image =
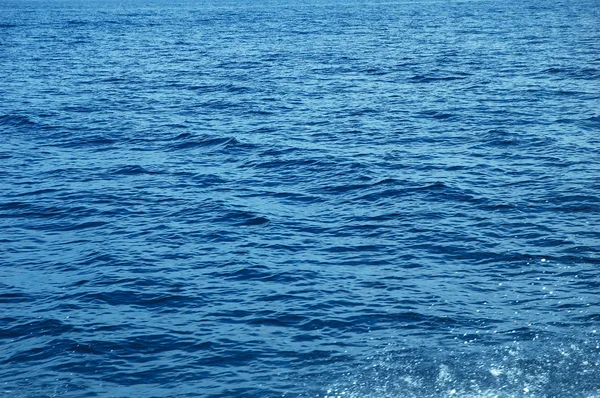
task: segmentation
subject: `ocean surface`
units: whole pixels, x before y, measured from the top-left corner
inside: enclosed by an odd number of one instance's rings
[[[362,398],[523,397],[600,398],[600,8],[597,0],[386,1],[382,0],[0,0],[0,397],[311,397]]]

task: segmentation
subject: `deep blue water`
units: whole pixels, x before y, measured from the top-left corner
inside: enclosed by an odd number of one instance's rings
[[[0,395],[8,397],[327,397],[372,398],[437,397],[600,397],[600,8],[596,0],[411,1],[157,0],[0,0]]]

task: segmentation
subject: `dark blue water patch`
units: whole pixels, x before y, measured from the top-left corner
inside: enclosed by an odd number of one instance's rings
[[[85,229],[90,228],[96,228],[108,224],[103,221],[87,221],[89,222],[77,223],[54,223],[47,226],[41,225],[40,228],[43,229],[47,228],[51,230],[60,231],[72,231]]]
[[[457,117],[454,114],[441,111],[429,110],[426,111],[420,111],[419,114],[422,117],[430,118],[434,119],[447,121]]]
[[[578,79],[576,78],[587,80],[595,80],[599,78],[600,76],[600,68],[583,68],[575,73],[574,72],[573,78]]]
[[[14,304],[26,302],[33,300],[28,295],[20,292],[10,292],[10,290],[16,290],[9,287],[3,287],[3,291],[8,292],[0,294],[0,303],[5,304]],[[13,323],[13,320],[9,321]]]
[[[263,217],[253,217],[239,224],[239,225],[244,226],[256,226],[266,224],[270,222],[269,218]]]
[[[68,20],[64,22],[65,25],[70,26],[76,26],[74,27],[80,26],[84,26],[90,23],[89,21],[81,19],[82,20]]]
[[[432,76],[416,75],[412,77],[411,76],[410,81],[416,83],[425,83],[444,82],[458,80],[464,80],[468,78],[465,76]]]
[[[185,86],[186,89],[196,92],[199,94],[210,93],[224,93],[232,95],[248,93],[252,93],[254,89],[250,86],[246,86],[230,84],[217,84],[213,85],[209,84],[203,85],[195,85]],[[241,69],[248,69],[244,66],[241,66]]]
[[[3,326],[1,331],[3,336],[7,338],[28,338],[37,337],[38,335],[47,336],[58,336],[73,331],[73,327],[58,320],[49,318],[39,318],[27,319],[23,318],[17,319],[8,319],[4,318],[2,321]],[[10,362],[16,359],[9,358],[4,360]]]
[[[119,265],[119,261],[117,257],[109,254],[96,251],[92,251],[92,252],[82,255],[80,259],[75,263],[80,266],[87,266],[92,265],[96,266],[115,265]]]
[[[42,189],[26,192],[22,192],[15,195],[16,197],[29,196],[35,196],[58,192],[59,190],[52,188],[48,188],[46,189]]]
[[[15,114],[6,114],[4,115],[0,115],[0,126],[17,127],[27,127],[32,128],[38,125],[28,117],[26,116]]]
[[[226,212],[221,216],[214,219],[215,222],[219,222],[232,223],[238,226],[258,226],[270,223],[269,219],[263,216],[256,215],[249,212],[237,210],[233,210]]]
[[[570,213],[588,212],[591,213],[597,212],[600,207],[600,198],[596,196],[572,195],[564,194],[555,196],[552,200],[552,206],[549,211],[560,212],[562,211]]]
[[[395,71],[391,68],[387,68],[383,67],[384,68],[378,68],[368,67],[360,72],[368,75],[379,76],[384,76],[394,72]]]
[[[118,167],[114,169],[109,173],[112,175],[143,175],[147,174],[149,175],[158,174],[162,174],[162,171],[150,170],[138,165],[126,165],[124,166]]]
[[[54,370],[68,369],[79,372],[93,374],[95,370],[89,369],[90,362],[95,360],[86,357],[100,354],[103,352],[95,350],[91,345],[78,343],[77,341],[63,338],[57,338],[48,342],[48,344],[43,346],[37,346],[26,351],[17,354],[8,359],[9,363],[20,362],[33,363],[47,363]],[[72,360],[55,361],[54,357],[68,353],[70,357],[75,358]]]
[[[9,202],[0,204],[1,217],[6,218],[60,218],[64,218],[79,214],[82,215],[91,215],[90,210],[82,207],[72,207],[45,206],[41,204],[25,202]]]

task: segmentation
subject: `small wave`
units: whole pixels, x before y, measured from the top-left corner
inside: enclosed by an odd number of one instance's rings
[[[25,127],[30,127],[38,125],[26,116],[18,115],[0,115],[0,126]]]
[[[335,164],[332,160],[321,158],[293,158],[295,159],[261,161],[260,159],[253,159],[243,163],[240,167],[245,168],[267,169],[294,170],[297,172],[304,172],[308,173],[313,172],[320,172],[327,167]]]
[[[464,80],[468,78],[465,76],[430,76],[420,75],[416,75],[412,77],[409,80],[416,83],[428,83],[439,82],[459,80]]]
[[[546,73],[555,74],[568,72],[568,69],[564,68],[554,67],[553,67],[543,70],[543,73]]]
[[[97,251],[92,251],[83,256],[76,264],[80,266],[97,265],[114,265],[119,263],[116,257],[106,253],[102,253]]]
[[[206,84],[202,84],[200,85],[191,85],[187,86],[188,90],[201,92],[208,93],[216,93],[239,94],[253,92],[252,87],[233,84],[218,84],[214,85]]]
[[[66,223],[50,224],[45,226],[40,224],[40,230],[55,231],[76,231],[85,229],[94,228],[100,227],[107,224],[107,222],[99,221],[89,221],[91,222],[75,223]]]
[[[422,117],[426,117],[441,120],[450,119],[455,117],[456,115],[449,113],[431,110],[427,110],[429,111],[422,111],[417,114],[421,115]]]
[[[182,141],[173,144],[168,147],[172,150],[180,150],[200,148],[223,147],[232,147],[242,144],[234,137],[216,137],[206,136],[198,138],[188,133],[183,133],[176,137],[176,139]]]
[[[263,217],[254,217],[240,223],[239,225],[246,226],[252,226],[266,224],[270,222],[269,218]]]
[[[122,78],[113,76],[109,77],[107,77],[100,80],[100,82],[109,83],[125,83],[129,81],[129,79]]]
[[[418,191],[436,191],[446,189],[449,187],[444,183],[442,182],[435,182],[433,183],[422,186],[419,186],[411,189],[411,190]]]
[[[4,338],[19,338],[34,334],[53,336],[57,336],[72,331],[74,327],[56,319],[48,318],[42,319],[13,319],[10,323],[14,325],[1,331]]]
[[[64,22],[65,24],[66,25],[71,27],[84,26],[91,25],[92,23],[92,22],[84,20],[68,20]]]
[[[473,199],[472,196],[461,190],[452,188],[441,182],[435,182],[424,185],[409,186],[389,188],[363,195],[357,198],[357,200],[366,201],[379,201],[386,200],[390,198],[407,196],[416,194],[417,193],[439,196],[438,200],[448,200],[469,201]]]
[[[390,178],[386,178],[373,183],[355,184],[332,185],[328,185],[320,189],[319,192],[333,194],[342,193],[373,188],[388,185],[394,185],[398,182],[394,179]]]
[[[24,196],[35,196],[50,193],[58,192],[60,190],[52,188],[47,188],[49,189],[41,189],[33,191],[24,192],[14,195],[19,197]]]
[[[80,211],[84,208],[78,207],[71,208],[67,207],[45,206],[37,203],[19,202],[8,202],[0,204],[0,211],[5,212],[4,214],[0,214],[1,219],[2,218],[64,218],[77,213],[78,216],[90,215]],[[44,226],[40,225],[41,230],[42,229],[46,228],[51,229],[56,226]]]
[[[518,135],[499,129],[493,129],[488,131],[477,138],[483,141],[482,146],[494,146],[498,147],[513,146],[519,144]]]
[[[599,77],[600,75],[600,69],[596,68],[584,68],[575,76],[573,77],[581,77],[587,79],[594,79]]]
[[[10,304],[23,303],[32,300],[32,298],[26,294],[19,292],[6,292],[4,293],[0,293],[0,304]],[[7,287],[2,286],[2,290],[5,291],[7,290]]]
[[[600,74],[600,69],[594,68],[576,68],[554,67],[550,67],[540,72],[536,73],[536,75],[540,73],[543,74],[556,75],[560,78],[567,78],[587,80],[597,78]]]
[[[382,68],[366,68],[368,69],[364,69],[363,72],[369,75],[378,76],[382,76],[386,75],[390,73],[390,70],[389,70]]]
[[[217,175],[211,174],[199,173],[195,174],[191,177],[195,184],[200,184],[204,187],[224,184],[228,181]]]
[[[163,174],[159,171],[149,170],[139,165],[126,165],[115,169],[110,173],[116,175],[132,175],[153,174]]]
[[[229,222],[239,226],[257,226],[267,224],[271,221],[266,217],[262,216],[258,216],[248,212],[242,211],[231,211],[220,217],[221,221]]]
[[[292,203],[315,203],[322,202],[324,199],[320,196],[289,192],[278,192],[274,193],[271,193],[271,195],[281,200]]]
[[[210,275],[217,277],[236,280],[256,280],[271,278],[273,274],[268,267],[259,265],[253,265],[251,266],[228,270],[215,272]]]
[[[193,138],[194,136],[193,134],[188,132],[184,132],[177,135],[174,139],[175,140],[187,140]]]
[[[25,202],[19,202],[11,201],[13,202],[1,203],[0,204],[0,211],[11,211],[19,209],[24,209],[30,207],[30,204]]]
[[[278,156],[292,154],[302,152],[302,150],[296,147],[289,147],[281,148],[277,147],[273,147],[268,149],[261,152],[260,154],[262,157],[267,156]],[[256,134],[265,133],[269,133],[273,131],[266,129],[260,129],[255,131]]]
[[[78,295],[77,299],[83,302],[92,303],[100,303],[115,306],[123,306],[132,305],[158,309],[162,312],[170,308],[178,308],[184,305],[188,306],[199,305],[203,302],[202,296],[194,297],[189,297],[177,294],[161,293],[145,293],[134,290],[126,290],[121,289],[103,292],[87,293],[82,295]]]
[[[594,122],[600,122],[600,115],[596,115],[598,116],[593,116],[586,119],[586,120]]]
[[[118,141],[101,135],[94,135],[85,137],[62,138],[58,137],[57,140],[46,143],[44,146],[66,148],[73,148],[92,149],[96,151],[101,151],[113,148],[113,145]]]

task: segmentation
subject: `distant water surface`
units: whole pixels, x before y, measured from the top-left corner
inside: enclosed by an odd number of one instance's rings
[[[596,0],[415,1],[51,0],[2,0],[0,10],[0,395],[10,397],[337,397],[364,398],[503,397],[600,397],[600,9]]]

